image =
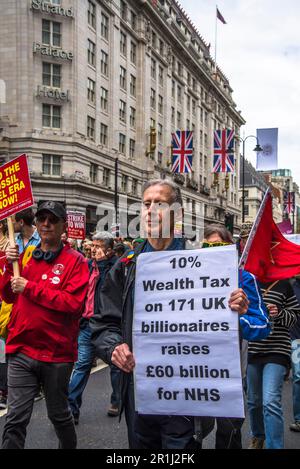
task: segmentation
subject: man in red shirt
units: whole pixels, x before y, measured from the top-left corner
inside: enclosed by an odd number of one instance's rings
[[[30,420],[35,397],[41,384],[44,391],[48,415],[55,428],[61,450],[76,448],[76,434],[72,415],[68,405],[68,385],[74,362],[77,358],[77,342],[81,313],[87,291],[89,274],[87,263],[82,255],[61,242],[61,235],[66,229],[66,212],[63,206],[56,202],[49,201],[41,204],[36,213],[36,223],[41,242],[33,252],[31,259],[21,271],[20,277],[13,279],[12,262],[19,259],[20,270],[22,257],[19,258],[18,249],[10,247],[6,252],[7,259],[6,270],[3,276],[1,290],[3,299],[8,303],[14,304],[8,329],[8,336],[6,344],[6,351],[8,359],[8,410],[3,435],[2,449],[24,449],[27,426]]]

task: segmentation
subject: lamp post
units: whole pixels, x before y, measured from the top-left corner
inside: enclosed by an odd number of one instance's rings
[[[233,137],[241,142],[242,142],[242,223],[244,223],[245,219],[245,143],[247,139],[251,137],[252,138],[256,139],[256,145],[253,151],[258,152],[263,151],[262,147],[260,146],[258,138],[254,135],[249,135],[244,138],[237,136]]]

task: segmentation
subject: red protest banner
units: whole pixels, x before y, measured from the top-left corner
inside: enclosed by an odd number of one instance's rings
[[[8,217],[33,205],[34,204],[27,160],[27,155],[23,154],[0,167],[0,220]]]
[[[85,213],[68,211],[67,214],[67,220],[68,226],[67,230],[69,238],[82,240],[85,239],[86,233],[86,218]]]

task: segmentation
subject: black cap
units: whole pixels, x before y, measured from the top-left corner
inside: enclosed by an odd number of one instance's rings
[[[67,220],[67,216],[66,211],[64,207],[61,203],[52,201],[46,201],[39,206],[37,212],[36,211],[36,216],[37,216],[43,211],[47,211],[64,220],[65,221]]]

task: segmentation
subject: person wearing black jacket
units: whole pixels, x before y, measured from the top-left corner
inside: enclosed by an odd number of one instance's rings
[[[119,259],[107,276],[101,292],[100,307],[95,310],[95,315],[91,318],[90,325],[92,332],[92,340],[96,349],[96,353],[107,363],[116,365],[122,370],[121,377],[121,412],[124,408],[128,431],[129,449],[181,449],[193,447],[195,430],[194,418],[189,416],[142,415],[135,412],[134,399],[133,376],[132,372],[135,365],[135,360],[132,350],[132,330],[134,303],[134,287],[136,271],[136,260],[140,253],[168,250],[172,251],[185,249],[185,241],[181,238],[174,238],[174,229],[177,214],[180,218],[182,214],[182,200],[180,190],[171,180],[154,180],[146,183],[143,190],[142,201],[142,223],[147,234],[147,240],[135,248],[134,252],[126,253],[123,258]],[[243,291],[239,290],[238,296],[232,295],[229,305],[238,311],[247,309],[248,301]],[[205,431],[202,426],[199,431],[203,435]]]
[[[80,330],[78,340],[78,360],[75,365],[72,373],[69,385],[69,394],[68,398],[70,407],[73,415],[75,424],[79,423],[80,408],[82,403],[82,395],[87,384],[95,356],[95,352],[94,347],[91,341],[91,332],[89,322],[90,318],[99,307],[100,299],[100,293],[106,276],[117,260],[113,250],[114,244],[113,237],[110,233],[104,232],[98,232],[93,236],[92,247],[92,258],[89,262],[90,277],[89,282],[89,287],[84,310],[80,323]],[[118,392],[120,372],[115,368],[111,370],[112,391],[111,404],[117,411],[112,415],[118,415],[119,392]],[[108,413],[112,410],[110,406]]]

